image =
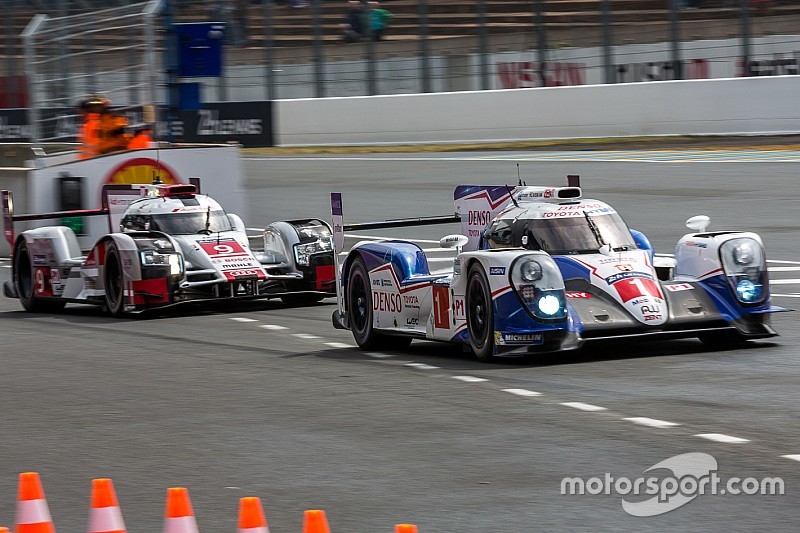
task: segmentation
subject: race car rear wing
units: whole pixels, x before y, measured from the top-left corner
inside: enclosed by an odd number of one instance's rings
[[[2,205],[3,233],[13,253],[14,242],[16,237],[15,228],[15,222],[20,221],[27,221],[57,219],[68,217],[83,216],[90,216],[105,215],[109,213],[107,208],[87,210],[73,210],[36,214],[26,214],[14,215],[13,198],[11,191],[3,190],[0,193],[0,201]]]

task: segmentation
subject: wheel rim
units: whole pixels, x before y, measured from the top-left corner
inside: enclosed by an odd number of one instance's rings
[[[469,290],[469,325],[473,340],[478,348],[482,347],[486,342],[488,330],[488,304],[483,285],[478,275],[474,275],[470,281]]]
[[[360,269],[354,269],[350,282],[350,297],[348,302],[348,306],[351,311],[351,327],[360,334],[366,331],[368,325],[369,315],[367,291],[363,273]]]
[[[23,297],[27,299],[31,298],[33,294],[31,267],[30,260],[27,251],[28,250],[20,249],[17,254],[17,263],[16,267],[17,287]]]
[[[114,253],[109,255],[108,259],[106,262],[106,295],[111,306],[116,307],[119,301],[122,287],[121,272],[117,255]]]

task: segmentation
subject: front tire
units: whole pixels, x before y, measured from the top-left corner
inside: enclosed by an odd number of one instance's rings
[[[466,306],[468,330],[470,345],[474,354],[480,361],[487,362],[495,359],[494,352],[495,348],[494,339],[494,317],[493,302],[485,272],[481,265],[476,263],[469,269],[466,296]]]
[[[46,300],[35,297],[35,274],[26,242],[22,239],[17,245],[14,253],[13,266],[13,278],[19,300],[24,308],[29,312],[56,312],[61,310],[65,307],[65,302],[56,300]]]
[[[111,316],[118,317],[122,315],[124,311],[124,275],[120,253],[115,243],[109,242],[106,247],[105,264],[104,270],[105,304],[107,310]]]

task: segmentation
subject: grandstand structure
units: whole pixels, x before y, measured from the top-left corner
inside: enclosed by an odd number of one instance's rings
[[[736,39],[745,34],[750,37],[799,33],[800,3],[772,0],[750,5],[749,0],[529,0],[382,0],[382,6],[393,14],[391,25],[383,42],[343,44],[340,26],[344,20],[345,0],[307,0],[305,7],[293,7],[289,0],[236,0],[239,21],[246,39],[238,46],[226,45],[226,66],[269,64],[311,64],[322,60],[330,62],[363,60],[368,55],[376,59],[417,58],[424,54],[443,56],[464,56],[468,54],[600,46],[710,39]],[[118,52],[105,62],[115,69],[130,61],[141,66],[139,58],[132,58],[128,50],[135,29],[114,30],[117,24],[102,23],[96,14],[106,10],[129,9],[132,4],[146,3],[123,0],[4,0],[0,5],[3,45],[0,49],[0,107],[28,107],[20,88],[26,68],[23,32],[37,15],[44,14],[51,19],[68,17],[74,24],[84,18],[98,26],[66,41],[69,54],[81,59],[92,48]],[[163,0],[170,9],[158,16],[154,48],[164,50],[165,22],[208,22],[210,4],[215,1]],[[117,83],[111,90],[133,95],[123,98],[137,104],[146,101],[130,81]],[[51,82],[48,98],[67,100],[76,94],[74,82],[69,89]],[[65,64],[49,59],[56,71]],[[99,79],[84,71],[81,75],[91,81]],[[147,75],[147,69],[138,68],[139,77]],[[140,35],[135,37],[137,46],[144,46]]]

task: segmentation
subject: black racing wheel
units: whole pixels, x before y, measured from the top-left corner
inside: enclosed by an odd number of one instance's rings
[[[122,262],[118,248],[114,242],[111,241],[106,244],[105,264],[103,277],[105,292],[105,305],[107,310],[112,316],[117,317],[121,316],[124,311],[124,275],[122,267]]]
[[[349,271],[346,295],[346,301],[349,325],[357,344],[363,349],[401,349],[407,347],[411,341],[410,337],[387,335],[375,331],[373,327],[373,306],[370,280],[363,259],[359,258],[355,259]]]
[[[32,312],[55,312],[64,308],[66,302],[55,300],[49,300],[35,297],[35,290],[36,278],[27,244],[22,238],[18,243],[14,252],[13,265],[13,279],[20,302],[27,311]]]
[[[469,268],[466,295],[466,302],[467,321],[470,345],[476,357],[481,361],[488,362],[495,358],[494,353],[494,320],[493,303],[489,286],[484,270],[478,262]]]

